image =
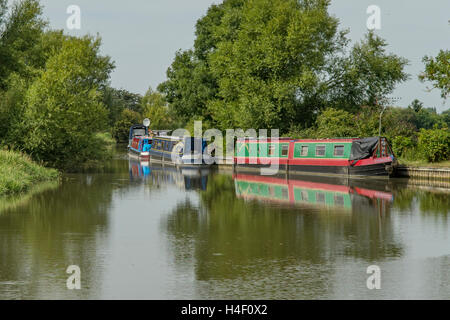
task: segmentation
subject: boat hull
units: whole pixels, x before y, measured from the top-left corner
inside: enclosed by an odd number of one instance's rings
[[[395,165],[391,162],[384,162],[375,164],[352,166],[320,165],[296,165],[278,164],[278,173],[287,173],[291,176],[302,175],[313,175],[334,176],[357,177],[369,177],[388,178],[394,174]],[[261,171],[261,169],[269,169],[270,165],[252,164],[235,164],[235,169],[240,172],[252,172]]]
[[[150,156],[149,152],[139,152],[132,149],[129,149],[128,153],[131,157],[140,159],[141,160],[150,160],[151,157]]]

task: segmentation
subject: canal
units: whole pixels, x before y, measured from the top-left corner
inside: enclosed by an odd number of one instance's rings
[[[282,177],[263,177],[247,174],[234,175],[225,172],[181,171],[169,167],[151,166],[129,160],[126,155],[119,155],[99,172],[65,175],[60,184],[40,185],[27,196],[0,198],[0,299],[416,299],[450,299],[450,190],[446,185],[408,184],[404,181],[348,181],[306,177],[288,181]],[[65,272],[71,264],[80,267],[81,290],[68,290],[66,283],[70,275]],[[370,266],[378,266],[381,289],[369,290],[366,280],[373,275],[366,272]]]

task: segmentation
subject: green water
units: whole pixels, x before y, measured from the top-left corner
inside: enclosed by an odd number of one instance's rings
[[[305,299],[450,299],[450,190],[444,186],[408,186],[402,181],[381,182],[325,180],[321,178],[304,178],[292,181],[243,175],[236,177],[226,173],[177,171],[170,168],[148,167],[122,156],[110,162],[102,172],[66,175],[60,185],[46,185],[26,196],[0,199],[0,299]],[[66,268],[75,264],[81,269],[81,290],[68,290]],[[378,265],[381,271],[381,289],[369,290],[367,286],[367,266]]]

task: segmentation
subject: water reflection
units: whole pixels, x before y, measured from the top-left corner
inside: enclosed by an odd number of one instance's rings
[[[129,170],[130,180],[134,182],[140,182],[138,181],[149,183],[156,186],[167,185],[175,185],[182,189],[189,190],[206,190],[208,180],[208,176],[210,173],[210,169],[180,169],[173,166],[164,166],[160,164],[151,163],[148,161],[143,161],[133,158],[129,158]]]
[[[98,294],[98,281],[101,277],[103,266],[98,263],[102,255],[108,232],[109,219],[108,212],[114,186],[107,175],[68,175],[59,187],[52,186],[40,192],[22,197],[20,205],[11,205],[2,210],[0,218],[0,297],[4,299],[12,298],[16,299],[63,298],[92,297]],[[73,264],[80,265],[86,286],[79,292],[66,290],[65,282],[68,276],[65,272],[67,267]]]
[[[413,185],[409,182],[333,179],[306,177],[290,180],[280,177],[222,174],[212,171],[184,171],[137,161],[121,155],[99,171],[67,175],[60,184],[39,187],[36,191],[24,196],[0,199],[0,299],[80,298],[196,299],[261,298],[273,299],[370,298],[450,298],[450,227],[448,223],[450,190],[444,186]],[[383,269],[383,290],[375,292],[366,290],[366,267],[374,263]],[[80,265],[82,272],[82,290],[78,292],[66,290],[66,267],[72,264]]]

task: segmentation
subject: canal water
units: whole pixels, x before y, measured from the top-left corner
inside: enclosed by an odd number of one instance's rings
[[[127,155],[120,155],[99,172],[65,175],[60,184],[39,185],[26,196],[0,199],[0,299],[450,299],[450,190],[447,185],[417,184],[395,181],[341,180],[309,177],[287,180],[282,177],[265,177],[249,174],[233,175],[227,172],[185,171],[128,160]],[[67,268],[73,265],[80,267],[81,290],[67,289]],[[377,285],[375,278],[380,280],[380,289],[368,289]]]

